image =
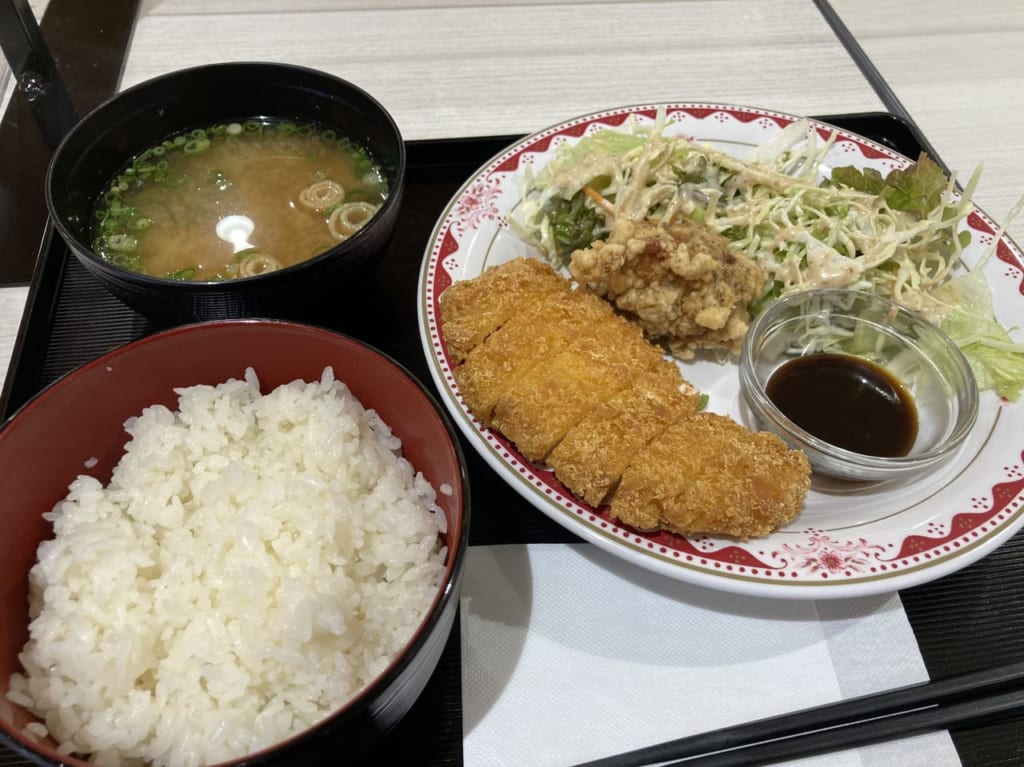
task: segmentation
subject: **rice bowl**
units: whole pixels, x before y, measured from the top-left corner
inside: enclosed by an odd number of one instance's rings
[[[112,459],[107,434],[78,449],[77,475],[46,519],[46,534],[37,538],[39,557],[20,594],[4,599],[9,617],[32,589],[30,641],[11,646],[18,628],[7,620],[5,653],[20,654],[21,665],[6,660],[0,722],[9,741],[28,757],[49,756],[45,764],[211,764],[260,758],[324,741],[311,733],[349,735],[354,754],[391,729],[415,700],[438,660],[454,615],[465,540],[463,468],[457,446],[451,465],[451,448],[432,425],[439,410],[410,418],[409,390],[406,376],[380,381],[381,372],[366,373],[365,361],[344,366],[355,392],[334,379],[330,368],[316,379],[306,364],[299,381],[270,363],[264,395],[252,369],[236,380],[200,376],[158,404],[140,405],[119,420],[120,448]],[[233,321],[174,329],[160,336],[232,335],[246,338],[236,356],[244,356],[250,337],[296,334],[366,348],[334,333],[289,323]],[[133,367],[101,360],[81,374],[108,384]],[[310,344],[297,344],[297,350],[269,355],[309,358]],[[381,401],[381,414],[359,404],[359,399]],[[0,453],[10,441],[11,421],[0,436]],[[223,366],[216,360],[199,363],[206,368]]]

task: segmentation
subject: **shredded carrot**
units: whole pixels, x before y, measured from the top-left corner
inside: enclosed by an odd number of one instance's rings
[[[614,205],[595,190],[588,186],[584,186],[581,190],[592,199],[609,214],[614,214]]]

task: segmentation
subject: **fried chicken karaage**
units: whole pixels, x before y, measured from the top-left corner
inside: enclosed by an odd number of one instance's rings
[[[689,359],[700,349],[725,349],[734,354],[738,352],[750,321],[748,305],[763,292],[765,275],[755,262],[731,250],[728,240],[702,225],[682,219],[669,225],[619,218],[608,237],[572,254],[569,270],[576,280],[635,320],[651,340],[665,343],[678,358]]]

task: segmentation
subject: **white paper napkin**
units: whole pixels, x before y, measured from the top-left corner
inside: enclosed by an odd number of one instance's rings
[[[676,582],[617,559],[591,545],[536,544],[470,548],[461,606],[462,636],[464,759],[465,767],[529,767],[564,766],[727,725],[928,679],[912,632],[897,595],[834,601],[787,601],[736,596]],[[942,732],[799,762],[830,767],[863,766],[940,767],[961,764],[947,732]]]

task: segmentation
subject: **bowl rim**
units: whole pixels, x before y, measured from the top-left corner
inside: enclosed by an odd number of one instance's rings
[[[742,344],[739,363],[740,384],[743,397],[756,418],[771,424],[772,430],[801,449],[818,454],[830,462],[828,468],[821,466],[809,455],[816,469],[828,474],[863,479],[884,479],[925,468],[945,458],[957,450],[974,427],[979,411],[979,390],[974,372],[959,346],[936,324],[923,315],[888,298],[865,291],[848,288],[809,288],[785,295],[768,305],[752,322]],[[767,395],[758,377],[753,371],[753,352],[768,326],[784,311],[816,297],[833,304],[845,297],[854,300],[869,301],[881,308],[912,320],[934,335],[949,352],[964,386],[956,385],[957,392],[966,398],[965,407],[958,409],[958,418],[953,430],[941,443],[921,452],[902,456],[874,456],[839,447],[812,434],[789,419]]]
[[[360,86],[351,81],[320,69],[302,65],[264,60],[246,60],[197,65],[165,72],[134,84],[117,92],[90,110],[73,125],[58,143],[47,165],[44,183],[44,198],[50,220],[62,239],[77,244],[72,249],[76,256],[87,256],[89,264],[116,278],[152,289],[209,292],[237,289],[233,286],[250,285],[257,286],[269,281],[283,279],[330,258],[342,257],[357,244],[384,225],[388,214],[401,203],[408,163],[406,142],[394,117],[381,101]],[[397,148],[394,183],[389,185],[388,195],[375,215],[352,236],[317,255],[275,271],[227,280],[179,280],[136,272],[113,265],[95,253],[91,245],[73,234],[57,211],[53,178],[57,165],[65,156],[69,144],[83,131],[123,100],[168,83],[208,74],[230,77],[235,74],[247,73],[251,75],[261,72],[290,73],[349,89],[372,105],[395,136]],[[282,116],[257,115],[264,120]],[[130,157],[122,159],[123,165]]]
[[[360,714],[364,703],[391,687],[401,676],[440,624],[455,615],[458,605],[451,603],[458,598],[466,566],[471,514],[471,488],[467,462],[455,427],[447,413],[425,383],[389,354],[364,341],[342,332],[317,324],[267,317],[248,317],[200,321],[173,326],[122,344],[91,360],[75,367],[44,386],[0,423],[0,435],[4,435],[14,421],[26,418],[58,390],[73,385],[74,380],[94,368],[101,367],[138,348],[174,336],[191,334],[226,326],[271,327],[338,339],[364,348],[386,365],[393,368],[412,383],[435,413],[447,436],[458,467],[460,527],[453,546],[448,549],[444,574],[424,615],[407,641],[387,666],[362,689],[342,705],[311,725],[259,751],[249,753],[232,760],[215,763],[209,767],[243,767],[260,763],[269,756],[293,749],[310,737],[327,736],[332,730]],[[75,755],[56,761],[33,747],[32,739],[9,727],[5,720],[0,720],[0,741],[26,759],[52,767],[72,763],[90,764]]]

